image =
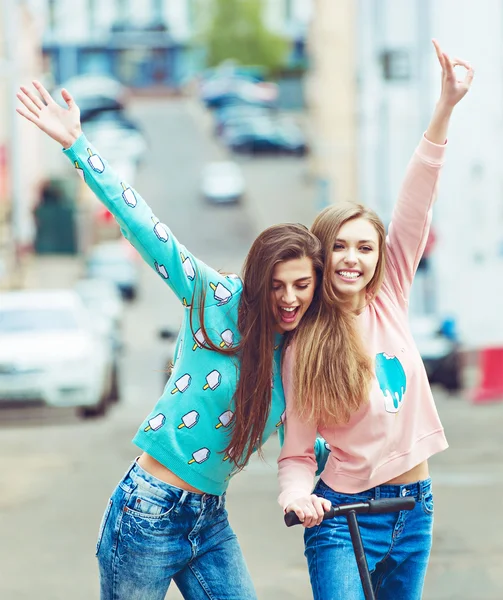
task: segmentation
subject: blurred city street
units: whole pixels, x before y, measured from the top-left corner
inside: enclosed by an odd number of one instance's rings
[[[79,420],[71,409],[58,410],[36,407],[2,408],[0,412],[0,467],[3,483],[0,498],[0,599],[5,600],[93,600],[98,598],[98,578],[94,550],[100,520],[111,491],[136,454],[130,440],[162,391],[167,354],[166,342],[158,338],[162,327],[178,328],[183,309],[155,273],[142,264],[138,300],[125,306],[124,347],[120,363],[122,398],[103,419]],[[239,158],[248,187],[242,203],[216,206],[204,201],[199,194],[199,174],[204,163],[227,157],[213,137],[206,112],[191,99],[159,97],[133,99],[129,110],[144,130],[149,148],[135,184],[158,216],[193,253],[215,268],[236,273],[256,233],[270,224],[282,221],[299,221],[308,224],[318,209],[314,185],[306,177],[306,159],[279,156],[269,160]],[[436,498],[434,544],[424,597],[429,600],[501,600],[503,596],[503,515],[501,510],[503,491],[503,403],[474,405],[465,394],[450,395],[435,389],[437,404],[451,448],[430,460]],[[261,600],[305,600],[312,597],[303,552],[302,529],[286,529],[277,503],[276,462],[278,443],[274,438],[266,446],[266,462],[254,458],[244,473],[232,481],[228,494],[229,518],[240,540]],[[30,287],[71,286],[80,275],[81,263],[79,257],[32,257],[25,279]],[[181,598],[173,585],[166,598]]]

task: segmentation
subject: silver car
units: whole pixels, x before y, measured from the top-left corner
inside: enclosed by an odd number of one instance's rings
[[[103,331],[96,327],[90,314],[74,290],[5,292],[0,294],[0,402],[36,401],[52,407],[77,407],[81,416],[85,417],[105,414],[113,392],[113,358],[110,344]]]

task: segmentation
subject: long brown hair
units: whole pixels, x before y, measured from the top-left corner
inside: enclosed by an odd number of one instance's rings
[[[324,269],[319,301],[312,312],[304,317],[294,335],[295,343],[296,365],[294,377],[295,405],[298,412],[304,419],[324,425],[335,425],[348,422],[352,414],[367,402],[370,384],[374,373],[372,360],[365,350],[362,339],[357,327],[356,317],[342,297],[338,297],[333,286],[331,259],[335,241],[342,226],[348,221],[359,218],[365,218],[375,227],[379,241],[379,256],[375,272],[366,289],[368,303],[378,294],[384,277],[385,261],[385,227],[375,212],[360,204],[347,203],[328,207],[319,214],[310,229],[322,243],[324,258]]]
[[[279,224],[268,228],[259,235],[252,245],[245,260],[242,272],[243,289],[238,310],[238,327],[241,337],[240,344],[230,348],[222,348],[211,341],[204,324],[204,313],[205,293],[203,288],[197,303],[199,319],[207,348],[218,352],[237,356],[240,363],[240,375],[234,396],[235,406],[230,439],[225,452],[230,456],[239,470],[245,467],[254,450],[261,451],[262,438],[271,407],[275,325],[276,321],[272,305],[272,281],[274,268],[278,263],[306,257],[312,261],[318,289],[323,269],[321,242],[305,226],[298,224]],[[316,303],[316,297],[302,318],[305,319]],[[191,311],[191,329],[193,306],[192,302]]]

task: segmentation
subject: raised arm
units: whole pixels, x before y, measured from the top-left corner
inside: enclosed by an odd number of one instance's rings
[[[448,127],[454,107],[467,93],[471,85],[474,72],[468,62],[458,59],[452,59],[441,50],[437,41],[433,40],[438,60],[442,70],[441,92],[428,127],[409,164],[392,217],[387,240],[388,261],[391,277],[394,277],[403,299],[407,300],[414,275],[424,250],[431,222],[431,208],[436,198],[438,181],[444,157]],[[463,80],[458,80],[454,68],[458,65],[466,68],[466,74]]]
[[[62,145],[65,153],[90,188],[116,219],[124,236],[138,251],[145,260],[171,288],[185,306],[191,305],[195,284],[206,288],[206,301],[208,306],[213,304],[222,305],[232,301],[233,293],[240,288],[240,281],[223,276],[197,259],[177,241],[167,226],[161,223],[138,192],[132,188],[113,171],[105,160],[86,138],[82,132],[80,121],[80,110],[68,91],[62,90],[62,96],[67,108],[58,105],[42,85],[36,80],[33,84],[38,94],[26,87],[21,87],[17,96],[23,105],[16,111]]]

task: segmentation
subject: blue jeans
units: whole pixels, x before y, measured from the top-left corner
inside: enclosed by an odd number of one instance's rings
[[[420,600],[431,548],[433,519],[433,498],[431,488],[431,479],[406,485],[384,485],[356,494],[344,494],[333,491],[320,479],[313,493],[328,499],[335,505],[364,501],[374,498],[387,498],[412,495],[416,500],[416,507],[411,511],[373,515],[357,515],[374,591],[378,600]],[[313,592],[314,600],[363,600],[364,596],[346,518],[342,516],[322,522],[319,526],[307,529],[304,534],[305,550]]]
[[[236,537],[229,525],[224,496],[191,493],[162,482],[145,472],[135,461],[114,492],[105,511],[99,533],[96,551],[100,570],[101,600],[163,600],[173,579],[185,599],[193,600],[256,600],[255,591]]]

